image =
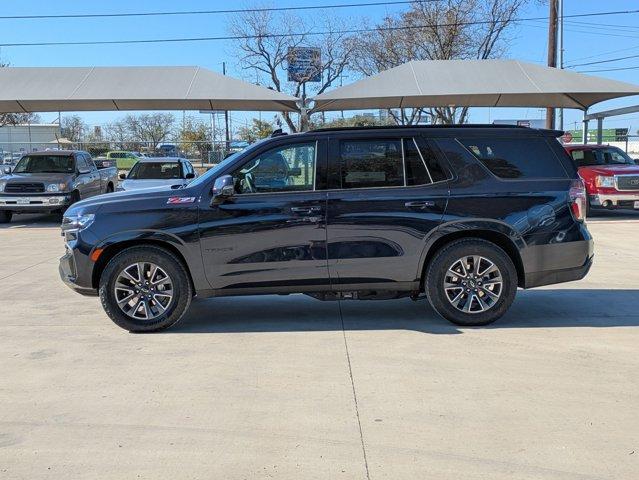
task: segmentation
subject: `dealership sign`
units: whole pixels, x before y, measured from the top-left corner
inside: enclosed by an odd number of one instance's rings
[[[287,52],[288,70],[288,81],[300,83],[311,82],[321,82],[322,73],[321,52],[321,48],[311,47],[290,47]]]

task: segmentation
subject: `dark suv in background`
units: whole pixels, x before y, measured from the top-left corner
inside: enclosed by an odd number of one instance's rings
[[[385,299],[426,295],[436,312],[459,325],[484,325],[497,319],[508,310],[518,289],[580,279],[587,274],[593,260],[593,243],[584,223],[585,190],[570,159],[556,139],[561,132],[502,126],[449,126],[319,130],[293,135],[277,135],[236,153],[184,188],[162,188],[130,193],[124,192],[74,205],[62,220],[67,253],[61,258],[60,273],[64,282],[82,294],[99,296],[108,315],[116,324],[130,331],[153,331],[171,326],[185,314],[192,297],[267,294],[305,293],[319,299]]]

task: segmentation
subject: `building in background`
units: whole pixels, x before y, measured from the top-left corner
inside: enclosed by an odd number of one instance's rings
[[[56,142],[60,135],[60,127],[57,123],[55,124],[6,125],[0,127],[0,158],[7,155],[44,150],[48,148],[57,148]]]

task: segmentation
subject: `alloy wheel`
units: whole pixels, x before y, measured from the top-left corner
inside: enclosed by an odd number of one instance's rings
[[[482,313],[492,308],[501,297],[503,285],[502,274],[493,261],[478,255],[469,255],[461,258],[452,263],[445,274],[443,287],[448,301],[458,310],[466,314]]]
[[[137,320],[153,320],[165,312],[173,300],[173,282],[169,275],[159,266],[150,262],[137,262],[123,269],[117,276],[114,288],[116,302],[121,311],[128,316]]]

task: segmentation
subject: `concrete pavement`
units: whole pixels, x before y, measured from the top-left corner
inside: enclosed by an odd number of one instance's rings
[[[301,295],[196,300],[186,318],[175,328],[161,334],[131,335],[112,325],[95,299],[75,295],[57,279],[57,259],[64,250],[57,226],[47,218],[20,218],[0,233],[0,479],[41,478],[156,479],[333,478],[356,479],[626,479],[639,477],[639,269],[639,252],[635,240],[639,234],[639,216],[596,217],[589,225],[596,239],[596,262],[588,278],[579,282],[519,293],[511,312],[497,324],[482,329],[460,329],[436,317],[425,301],[320,302]]]

